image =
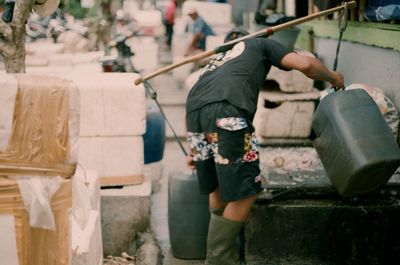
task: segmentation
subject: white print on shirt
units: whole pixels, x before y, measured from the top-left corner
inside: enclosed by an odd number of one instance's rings
[[[225,53],[220,53],[205,66],[202,71],[201,74],[202,75],[207,72],[212,71],[213,71],[225,63],[237,57],[242,54],[245,48],[245,46],[244,42],[240,42],[234,46],[233,49],[230,50]]]

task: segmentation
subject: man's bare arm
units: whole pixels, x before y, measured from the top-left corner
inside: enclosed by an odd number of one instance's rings
[[[298,70],[305,74],[308,77],[315,80],[320,80],[329,82],[333,87],[340,88],[344,88],[344,82],[342,74],[334,71],[329,70],[322,62],[317,59],[307,56],[300,55],[296,53],[292,52],[284,56],[281,62],[282,66],[288,69],[293,69]]]

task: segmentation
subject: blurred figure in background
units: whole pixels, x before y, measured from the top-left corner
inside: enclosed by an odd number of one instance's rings
[[[208,2],[223,3],[229,3],[229,1],[227,0],[208,0]]]
[[[188,14],[194,22],[191,28],[191,31],[193,35],[189,45],[185,53],[185,56],[192,55],[201,52],[205,50],[206,38],[207,36],[211,35],[215,35],[214,31],[212,29],[198,13],[196,9],[194,8],[193,8],[189,10]]]
[[[176,4],[177,6],[176,0],[169,0],[169,1],[166,7],[164,14],[163,22],[165,26],[166,34],[166,41],[167,47],[170,51],[171,47],[173,34],[174,31],[173,30],[175,17],[176,11]]]

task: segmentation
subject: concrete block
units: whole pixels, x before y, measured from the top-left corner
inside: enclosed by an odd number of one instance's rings
[[[273,66],[272,66],[270,71],[267,76],[267,79],[274,80],[278,83],[281,91],[286,92],[308,92],[313,90],[314,85],[314,81],[306,76],[298,70],[285,71]],[[307,56],[315,57],[313,54],[305,51],[299,51],[296,53]]]
[[[383,196],[378,193],[376,197],[358,198],[347,200],[333,196],[329,197],[323,196],[317,197],[284,199],[267,202],[260,202],[255,204],[250,218],[246,225],[245,233],[246,241],[246,257],[248,264],[257,264],[270,265],[281,264],[302,265],[371,264],[397,264],[400,247],[400,229],[398,223],[400,216],[399,196]]]
[[[143,175],[144,155],[143,139],[142,136],[128,136],[126,137],[80,137],[79,142],[79,163],[86,169],[96,170],[100,177],[110,177]]]
[[[87,75],[86,73],[81,73],[77,74],[68,74],[65,76],[76,83],[81,93],[81,112],[80,135],[85,137],[92,136],[126,136],[143,135],[145,131],[146,118],[145,109],[145,94],[143,85],[135,86],[134,81],[141,76],[134,73],[103,73]]]
[[[300,97],[300,94],[288,95],[283,93],[271,92],[261,92],[259,96],[257,111],[254,120],[254,126],[256,130],[256,134],[260,139],[265,138],[305,138],[309,137],[311,130],[312,115],[313,115],[315,109],[315,105],[314,101],[310,100],[314,97],[318,98],[318,94],[314,93],[306,93],[310,96]]]
[[[79,224],[72,218],[72,265],[101,265],[103,261],[103,256],[102,237],[101,228],[100,215],[99,211],[92,210],[90,211],[88,221],[84,229],[80,228]]]
[[[119,255],[123,252],[128,252],[137,233],[145,230],[149,225],[150,213],[151,180],[146,180],[143,184],[139,185],[124,186],[122,189],[101,189],[101,217],[103,240],[104,255]]]

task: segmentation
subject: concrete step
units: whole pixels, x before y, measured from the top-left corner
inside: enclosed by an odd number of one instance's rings
[[[264,265],[287,264],[293,265],[370,264],[397,264],[398,251],[400,250],[400,228],[398,222],[400,215],[400,184],[390,183],[370,194],[352,198],[341,198],[332,186],[314,149],[310,147],[268,147],[261,148],[260,155],[261,172],[267,189],[259,198],[254,206],[249,220],[246,224],[246,257],[249,265]]]
[[[398,254],[400,250],[400,229],[398,222],[400,215],[400,185],[388,185],[373,194],[367,196],[347,199],[339,197],[332,188],[326,187],[304,188],[272,200],[258,200],[252,210],[252,214],[246,225],[246,257],[249,265],[270,265],[281,264],[300,265],[367,264],[398,264]]]
[[[101,189],[101,219],[103,246],[104,256],[110,255],[117,256],[124,252],[130,252],[136,235],[140,232],[144,231],[149,227],[150,217],[150,211],[151,179],[147,177],[141,185],[129,185],[118,187]]]

